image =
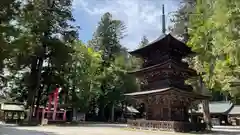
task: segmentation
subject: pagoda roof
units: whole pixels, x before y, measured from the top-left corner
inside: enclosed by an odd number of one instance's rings
[[[154,90],[144,91],[129,93],[125,94],[127,96],[131,96],[136,97],[149,95],[153,94],[157,94],[171,91],[177,92],[190,97],[195,97],[197,99],[207,99],[211,97],[209,95],[205,95],[197,93],[193,91],[190,92],[186,91],[173,87],[166,87],[168,88],[158,89]]]
[[[217,101],[213,102],[210,102],[209,105],[209,110],[211,114],[235,114],[237,110],[239,108],[235,108],[236,110],[234,110],[234,107],[233,103],[228,101]],[[195,113],[203,113],[203,108],[202,104],[198,104],[198,110],[193,109],[192,112]]]
[[[168,68],[170,66],[174,68],[176,68],[176,66],[174,65],[182,64],[184,63],[178,63],[171,59],[168,60],[162,63],[151,66],[150,67],[142,68],[141,69],[130,72],[128,73],[137,73],[149,71],[160,68]],[[187,71],[195,75],[197,75],[196,71],[190,68],[185,68],[181,66],[178,66],[179,69],[185,71]]]
[[[229,111],[229,115],[240,115],[240,105],[234,105],[230,112]]]
[[[162,35],[152,42],[151,42],[146,46],[133,51],[129,52],[131,55],[140,56],[144,56],[145,54],[157,49],[168,51],[171,48],[180,50],[183,55],[186,56],[189,54],[193,54],[195,53],[191,51],[191,48],[186,45],[186,44],[179,40],[174,37],[169,33],[170,34],[164,34]]]
[[[158,89],[154,90],[144,91],[129,93],[125,94],[126,96],[130,96],[143,95],[155,93],[159,92],[163,92],[171,89],[170,87],[168,88]]]

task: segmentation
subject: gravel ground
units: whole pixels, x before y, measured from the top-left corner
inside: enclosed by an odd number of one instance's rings
[[[91,124],[93,125],[83,126],[62,127],[53,126],[49,126],[29,127],[24,127],[5,125],[1,125],[0,130],[0,135],[169,135],[174,134],[174,135],[178,134],[185,135],[182,133],[160,132],[146,131],[144,131],[127,129],[124,125],[110,124]],[[216,134],[221,135],[240,135],[240,129],[224,128],[219,127],[215,129],[212,130],[217,131],[219,131],[208,135]]]

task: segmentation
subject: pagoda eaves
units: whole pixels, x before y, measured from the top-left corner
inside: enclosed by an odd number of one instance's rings
[[[178,63],[175,61],[171,59],[170,59],[166,61],[162,63],[161,63],[148,67],[142,68],[138,70],[127,72],[130,74],[136,74],[134,75],[140,74],[140,75],[146,72],[157,70],[168,69],[172,69],[176,71],[179,70],[179,71],[183,71],[190,74],[192,76],[197,76],[197,72],[194,70],[190,68],[189,69],[187,63],[185,66],[184,63]]]
[[[182,42],[177,39],[170,34],[164,34],[154,41],[150,43],[146,46],[133,51],[129,52],[130,54],[139,57],[147,57],[149,54],[150,53],[158,49],[162,51],[160,52],[168,52],[172,50],[172,51],[177,52],[183,56],[183,57],[187,56],[191,54],[195,54],[195,53],[191,51],[191,48],[185,45],[186,44]]]

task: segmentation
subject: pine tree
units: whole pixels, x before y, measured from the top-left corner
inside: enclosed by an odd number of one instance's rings
[[[146,36],[143,36],[139,45],[139,49],[140,48],[144,47],[148,45],[149,41]]]
[[[133,67],[132,62],[125,49],[121,44],[121,40],[125,35],[125,31],[126,27],[122,21],[113,19],[111,13],[105,13],[102,17],[100,22],[95,33],[94,34],[93,39],[89,42],[91,47],[92,47],[97,51],[101,52],[102,58],[103,60],[101,66],[101,91],[97,102],[99,110],[99,115],[101,120],[110,119],[110,115],[113,122],[114,118],[114,106],[119,105],[124,99],[123,93],[130,89],[133,90],[137,89],[137,86],[135,78],[128,75],[126,71]],[[109,113],[109,117],[105,115],[105,111],[112,112],[111,115]]]

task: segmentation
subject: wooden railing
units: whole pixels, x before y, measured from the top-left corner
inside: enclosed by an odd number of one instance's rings
[[[147,130],[154,130],[169,131],[184,132],[197,131],[201,131],[205,130],[205,124],[201,123],[191,123],[187,122],[169,121],[163,121],[145,120],[128,120],[127,122],[129,127],[132,128],[142,129]]]

